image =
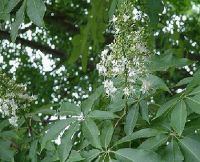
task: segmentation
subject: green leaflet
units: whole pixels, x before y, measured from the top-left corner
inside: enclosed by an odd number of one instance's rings
[[[115,12],[115,11],[122,1],[123,0],[112,0],[112,2],[110,6],[109,13],[108,11],[109,17],[110,20],[113,16]]]
[[[105,41],[103,36],[101,33],[105,31],[106,27],[105,20],[107,20],[108,16],[107,12],[105,12],[106,10],[105,6],[108,4],[108,1],[91,1],[91,10],[89,11],[87,23],[83,26],[80,27],[80,34],[74,36],[72,41],[73,47],[70,57],[68,61],[69,64],[72,64],[79,59],[80,56],[82,56],[82,63],[83,71],[86,71],[87,69],[87,64],[90,52],[89,48],[92,43],[93,48],[92,51],[98,51],[99,53],[100,46]],[[92,16],[94,18],[91,18],[91,14]]]
[[[158,135],[154,137],[148,139],[143,142],[139,147],[140,149],[151,150],[157,150],[158,148],[159,147],[167,142],[168,138],[168,136],[163,134],[159,135]]]
[[[80,161],[85,159],[80,155],[80,153],[74,150],[72,150],[68,160],[65,162],[75,162]]]
[[[60,113],[62,115],[80,115],[81,113],[81,108],[76,105],[73,103],[67,102],[65,102],[61,104]]]
[[[200,142],[196,140],[189,137],[184,137],[184,138],[179,140],[179,143],[183,151],[183,152],[185,159],[186,162],[200,162]]]
[[[4,161],[12,161],[12,160],[14,157],[14,151],[10,149],[12,148],[10,148],[11,142],[10,141],[0,140],[0,159]]]
[[[29,152],[29,156],[31,160],[31,162],[37,162],[37,150],[38,144],[38,140],[36,140],[32,142],[31,145]]]
[[[6,6],[5,7],[4,12],[9,13],[14,9],[21,0],[9,0]]]
[[[0,20],[2,20],[6,21],[10,20],[10,15],[7,11],[6,13],[6,8],[8,4],[8,1],[6,0],[1,0],[0,3]]]
[[[81,152],[81,156],[86,159],[83,161],[85,162],[90,162],[97,157],[100,153],[100,151],[96,149],[92,149],[94,150],[85,151]]]
[[[120,92],[116,93],[113,97],[113,99],[112,99],[110,104],[108,105],[108,109],[113,112],[117,112],[122,110],[125,106],[125,99],[123,99],[123,93]]]
[[[133,130],[136,125],[137,119],[138,119],[139,111],[139,106],[137,105],[132,107],[131,107],[127,114],[125,123],[124,128],[124,132],[125,130],[126,135],[130,135],[133,131]]]
[[[17,10],[15,21],[12,23],[11,28],[11,39],[13,43],[16,39],[18,32],[18,30],[21,24],[24,20],[25,15],[24,15],[26,3],[26,0],[24,0],[23,4],[22,5],[18,11]]]
[[[171,125],[174,130],[180,135],[181,135],[184,129],[187,117],[187,111],[185,103],[182,99],[181,101],[177,103],[172,111],[171,116]]]
[[[105,123],[102,130],[101,134],[100,138],[101,136],[101,142],[103,147],[106,148],[108,147],[111,141],[113,135],[114,129],[114,128],[111,121],[109,121],[105,122]]]
[[[159,19],[159,13],[161,13],[164,8],[164,7],[161,0],[146,0],[145,3],[145,8],[150,20],[150,25],[151,23],[152,27],[156,27],[157,23],[158,25]]]
[[[46,11],[46,7],[43,1],[41,0],[27,0],[27,14],[32,22],[38,26],[42,27],[43,25],[44,27],[44,23],[43,18]]]
[[[61,162],[65,162],[69,155],[72,147],[72,137],[75,132],[79,129],[79,125],[76,121],[75,123],[70,125],[69,129],[66,130],[63,136],[62,135],[61,143],[58,147],[58,154]]]
[[[87,118],[82,124],[82,131],[84,136],[88,141],[89,143],[96,148],[102,149],[101,148],[101,146],[99,137],[100,133],[98,128],[95,122],[91,119]]]
[[[155,153],[151,151],[148,151],[140,149],[136,149],[124,148],[125,149],[121,149],[114,152],[117,159],[123,162],[161,162],[161,160],[159,156]]]
[[[157,118],[164,114],[164,113],[168,113],[177,102],[179,98],[174,98],[168,101],[159,108],[155,118]]]
[[[200,86],[199,86],[195,88],[189,93],[188,97],[189,96],[196,95],[200,94]]]
[[[161,156],[163,160],[163,161],[168,162],[182,162],[184,160],[184,156],[183,156],[178,144],[177,143],[173,138],[170,143],[165,147],[161,155]]]
[[[101,86],[97,88],[93,94],[88,97],[88,99],[84,100],[81,104],[81,110],[83,111],[84,115],[87,115],[92,109],[95,103],[100,97],[102,95],[104,91],[103,90],[103,86]]]
[[[131,141],[136,139],[143,138],[153,137],[157,135],[166,133],[166,132],[155,129],[149,128],[144,128],[146,129],[142,129],[138,131],[134,132],[133,133],[129,135],[124,137],[115,143],[115,145],[117,145],[122,143]]]
[[[87,117],[101,120],[106,119],[113,119],[119,117],[112,112],[107,111],[93,110],[95,111],[91,111],[87,116]]]
[[[200,114],[200,96],[196,95],[198,96],[190,97],[186,97],[185,101],[189,108],[194,112],[198,114]]]
[[[42,151],[45,147],[48,141],[50,141],[56,138],[60,133],[62,131],[74,121],[74,119],[70,118],[63,120],[59,120],[51,125],[51,126],[48,131],[44,136],[42,139],[41,145],[41,149]]]
[[[153,56],[150,61],[151,61],[151,64],[149,64],[149,69],[150,67],[151,71],[167,71],[169,68],[182,67],[186,65],[188,65],[192,63],[193,62],[188,59],[184,58],[179,58],[175,57],[175,51],[171,50],[167,50],[165,53],[158,56],[158,55]]]
[[[185,85],[191,82],[193,78],[194,77],[189,77],[185,78],[179,81],[176,85],[176,86],[180,86]]]
[[[149,123],[149,115],[147,101],[142,100],[142,102],[141,100],[139,104],[140,106],[140,110],[142,118],[145,120]]]
[[[168,91],[170,94],[170,90],[169,89],[163,80],[157,76],[152,75],[148,75],[147,78],[145,78],[146,81],[147,79],[150,84],[150,87],[154,90],[160,89],[166,91]]]

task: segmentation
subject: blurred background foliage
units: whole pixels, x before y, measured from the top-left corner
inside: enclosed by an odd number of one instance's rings
[[[1,68],[13,78],[16,78],[17,82],[26,84],[31,92],[35,95],[38,95],[39,100],[37,104],[40,106],[44,104],[66,100],[71,100],[78,102],[87,97],[90,92],[98,86],[98,75],[96,69],[96,64],[99,60],[99,54],[106,44],[112,42],[113,38],[112,34],[109,29],[109,17],[111,18],[115,11],[115,9],[121,0],[106,0],[100,1],[78,0],[69,1],[71,0],[49,0],[45,2],[46,4],[46,12],[44,17],[45,27],[38,27],[32,23],[25,13],[24,22],[19,29],[19,33],[14,43],[10,42],[9,25],[3,19],[0,28],[1,53],[0,60]],[[183,0],[179,1],[169,0],[162,1],[152,0],[148,1],[142,0],[137,2],[140,8],[149,15],[149,22],[152,32],[151,43],[156,48],[155,52],[163,57],[167,57],[172,60],[172,57],[181,58],[187,58],[192,61],[197,61],[200,59],[199,52],[199,35],[200,29],[199,16],[200,8],[198,0]],[[162,72],[166,80],[170,74],[172,80],[169,80],[169,84],[175,83],[184,76],[190,76],[197,65],[191,66],[180,69],[176,70],[171,66],[170,71]],[[15,17],[15,12],[19,9],[21,1],[12,11],[10,15],[11,22]]]

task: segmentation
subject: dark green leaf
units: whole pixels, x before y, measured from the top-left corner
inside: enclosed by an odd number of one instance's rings
[[[87,115],[87,117],[97,119],[103,120],[104,119],[113,119],[119,117],[112,112],[106,111],[95,110],[91,112]]]
[[[100,133],[98,128],[95,122],[91,119],[87,118],[82,124],[82,129],[84,137],[89,141],[87,142],[90,142],[93,146],[97,148],[101,148],[100,140],[99,137]]]
[[[168,136],[163,134],[159,135],[158,135],[154,137],[148,139],[143,142],[139,147],[140,149],[151,150],[157,150],[158,148],[159,147],[167,142],[168,138]]]
[[[82,157],[81,157],[80,153],[74,150],[72,150],[68,160],[65,162],[75,162],[80,161],[85,159]]]
[[[164,81],[160,78],[156,76],[152,75],[148,75],[148,77],[144,80],[148,80],[148,81],[150,84],[151,88],[155,90],[158,89],[159,89],[170,92],[169,88],[167,86]]]
[[[60,120],[52,124],[48,131],[44,136],[42,139],[41,146],[41,150],[43,150],[46,145],[47,142],[55,139],[60,133],[62,131],[74,121],[74,119],[70,118],[72,119],[68,118],[70,119]]]
[[[180,135],[181,135],[184,129],[187,117],[187,111],[185,103],[182,99],[181,101],[177,103],[172,111],[171,116],[171,125],[174,130]]]
[[[11,28],[11,39],[13,43],[16,39],[18,32],[18,30],[21,24],[24,20],[25,15],[24,15],[26,3],[26,1],[24,1],[22,5],[18,11],[17,10],[15,21],[12,23]]]
[[[86,115],[92,110],[93,106],[95,103],[99,98],[102,94],[103,92],[103,87],[101,86],[97,88],[93,94],[89,96],[89,98],[85,100],[81,103],[81,108],[84,114],[85,115]]]
[[[113,135],[114,129],[114,128],[111,121],[106,121],[104,124],[101,134],[101,142],[103,147],[106,148],[108,147],[111,141]]]
[[[200,114],[200,96],[195,96],[193,97],[186,97],[186,100],[185,101],[190,109],[194,112],[198,114]]]
[[[79,129],[79,125],[76,121],[76,123],[70,125],[69,129],[67,129],[62,137],[61,142],[61,143],[58,147],[58,154],[61,162],[65,162],[69,155],[72,147],[72,137],[75,132]]]
[[[161,0],[146,0],[145,3],[146,11],[149,17],[151,25],[154,27],[156,27],[157,23],[158,25],[159,19],[159,13],[161,13],[164,7]]]
[[[166,133],[166,132],[155,129],[149,128],[145,128],[147,129],[142,129],[138,131],[134,132],[133,133],[129,135],[124,137],[115,143],[115,145],[117,145],[122,143],[131,141],[137,139],[144,138],[153,137],[157,135]]]
[[[43,1],[41,0],[27,0],[27,14],[32,22],[38,26],[44,26],[44,23],[43,18],[46,11],[46,7]]]
[[[155,153],[151,151],[141,150],[142,149],[137,149],[123,148],[125,149],[121,149],[114,152],[115,154],[117,159],[123,162],[161,162],[161,160],[159,156]]]
[[[124,132],[125,130],[126,135],[130,135],[133,131],[136,125],[137,120],[138,118],[139,110],[139,106],[137,105],[132,107],[131,107],[127,114],[125,123],[124,128]]]
[[[85,151],[81,152],[81,156],[85,158],[84,162],[90,162],[94,159],[100,154],[100,150],[94,149],[93,150]]]
[[[200,162],[200,142],[189,137],[184,137],[183,139],[179,140],[179,142],[183,151],[185,159],[186,162]]]
[[[181,154],[183,153],[181,152],[179,147],[177,143],[173,138],[172,141],[166,146],[162,155],[162,157],[163,161],[168,162],[183,162],[184,158],[185,157]]]
[[[147,121],[149,124],[149,117],[148,108],[147,101],[142,100],[140,103],[140,108],[141,114],[143,119]]]
[[[189,77],[185,78],[179,81],[176,85],[176,86],[180,86],[185,85],[191,82],[193,78],[194,77]]]
[[[156,119],[157,118],[164,114],[164,113],[168,113],[175,105],[177,102],[179,98],[174,98],[168,101],[160,107],[156,115]]]
[[[6,6],[4,11],[8,13],[10,13],[17,5],[21,0],[9,0]]]
[[[14,152],[15,151],[11,150],[10,145],[11,147],[11,142],[7,141],[0,140],[0,159],[4,160],[5,161],[12,161],[12,160],[14,157]]]
[[[81,113],[81,108],[77,106],[73,103],[67,102],[65,102],[61,104],[60,113],[62,115],[80,115]]]
[[[31,162],[37,162],[37,150],[38,144],[38,140],[36,140],[32,142],[31,145],[29,152],[29,156],[31,160]]]

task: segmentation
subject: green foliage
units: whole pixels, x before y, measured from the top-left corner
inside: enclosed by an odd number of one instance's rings
[[[113,41],[105,35],[105,30],[109,25],[108,21],[114,14],[118,14],[118,10],[123,2],[119,0],[93,0],[89,5],[79,1],[80,8],[74,11],[62,4],[70,5],[71,1],[58,0],[51,5],[41,0],[0,0],[0,18],[2,22],[9,21],[11,29],[10,33],[12,41],[19,41],[18,36],[22,29],[21,24],[31,22],[38,26],[42,31],[35,34],[35,39],[37,43],[43,40],[53,40],[53,44],[64,50],[68,48],[66,35],[73,37],[69,51],[70,57],[62,64],[66,69],[61,75],[67,76],[67,81],[61,79],[60,75],[43,74],[36,68],[31,67],[23,51],[19,58],[24,61],[15,75],[18,82],[23,83],[26,79],[31,91],[38,94],[39,105],[28,105],[29,109],[18,113],[19,117],[18,128],[12,127],[6,118],[0,117],[0,161],[16,162],[20,161],[29,162],[125,162],[200,162],[200,74],[198,56],[194,54],[199,52],[199,13],[192,11],[192,3],[198,6],[200,2],[196,0],[191,1],[187,0],[182,1],[166,0],[145,0],[133,2],[135,6],[147,14],[149,24],[138,23],[133,26],[125,26],[132,31],[135,27],[143,25],[151,35],[150,42],[156,54],[152,56],[146,66],[151,74],[144,78],[150,85],[148,93],[135,90],[134,95],[125,96],[121,88],[110,98],[106,95],[102,86],[95,88],[99,84],[95,68],[86,70],[91,65],[89,60],[93,57],[93,65],[98,61],[98,57],[93,53],[98,53],[106,42]],[[62,91],[55,92],[67,100],[53,103],[51,96],[53,92],[54,80],[62,84],[67,84],[69,78],[68,90],[71,94],[77,85],[80,90],[83,86],[86,90],[88,84],[92,84],[93,92],[87,99],[80,98],[78,103],[68,100],[71,96]],[[61,13],[69,13],[73,22],[79,24],[78,31],[65,34],[59,32],[66,29],[57,25],[52,27],[46,15],[51,13],[64,17]],[[174,15],[180,17],[184,15],[188,18],[183,23],[183,30],[177,27],[182,21],[173,24],[173,29],[169,32],[164,32],[164,28],[175,20]],[[9,61],[17,58],[17,54],[6,56],[11,51],[8,47],[2,54],[8,67],[4,71],[11,69]],[[80,68],[79,59],[82,58],[82,66],[89,77],[88,82],[80,80],[86,75],[82,73],[74,74],[76,69]],[[4,97],[4,92],[11,90],[4,85],[9,85],[9,79],[0,84],[0,98]],[[116,77],[114,81],[119,87],[124,85],[121,78]],[[89,14],[85,15],[79,12],[87,7]],[[141,86],[142,82],[135,82],[133,86]],[[43,31],[48,31],[46,36],[42,36]],[[48,98],[43,104],[42,98]],[[39,58],[37,67],[41,65]],[[29,81],[36,82],[29,85]],[[4,107],[0,104],[0,110]],[[13,92],[15,87],[11,86]],[[54,40],[55,36],[59,38]]]

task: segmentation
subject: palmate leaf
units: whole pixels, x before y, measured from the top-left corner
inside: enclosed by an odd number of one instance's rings
[[[75,119],[69,118],[67,118],[69,119],[59,120],[56,122],[52,124],[47,133],[46,133],[42,139],[41,145],[41,149],[42,151],[45,147],[48,141],[54,140],[60,133],[62,131],[73,122],[75,121]]]
[[[161,160],[159,156],[159,155],[152,151],[148,151],[140,149],[132,149],[128,148],[125,148],[118,150],[114,152],[114,153],[116,157],[119,161],[128,162],[161,162]]]
[[[95,147],[96,148],[97,148],[101,149],[100,138],[99,139],[100,132],[96,124],[92,119],[88,118],[87,119],[86,118],[84,122],[83,120],[82,127],[82,131],[84,136],[91,145]]]
[[[184,137],[184,138],[179,140],[179,143],[183,151],[184,156],[185,160],[185,162],[200,162],[200,142],[190,137]]]
[[[133,131],[133,130],[136,125],[137,119],[138,119],[139,111],[139,107],[140,106],[136,105],[132,107],[131,107],[127,114],[125,123],[124,128],[124,132],[125,130],[126,135],[130,135]]]
[[[185,103],[182,99],[181,101],[177,103],[172,111],[171,116],[171,125],[173,129],[177,132],[179,136],[181,135],[184,129],[187,117],[187,111]]]
[[[32,22],[38,26],[44,26],[44,23],[43,18],[46,11],[46,7],[43,1],[41,0],[27,0],[27,14]]]

